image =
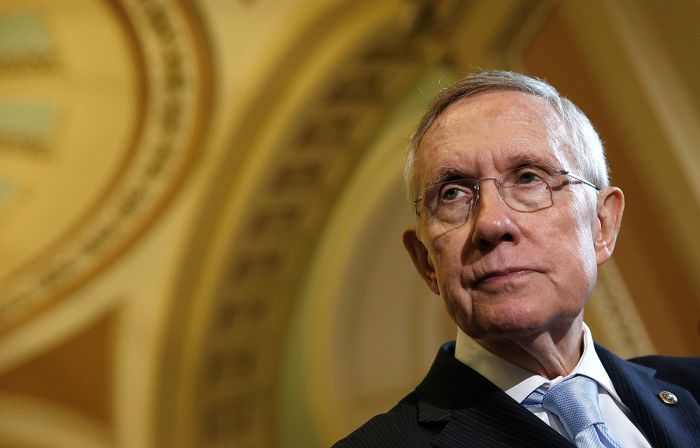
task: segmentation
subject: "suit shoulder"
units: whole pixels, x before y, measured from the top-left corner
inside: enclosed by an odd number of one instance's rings
[[[629,361],[637,364],[652,368],[658,371],[674,370],[689,371],[695,372],[700,371],[700,357],[685,357],[671,356],[652,355],[629,359]]]
[[[411,393],[400,402],[396,406],[386,413],[375,416],[348,436],[335,444],[332,448],[409,448],[430,447],[431,441],[440,428],[433,428],[429,425],[419,425],[415,393]]]
[[[664,356],[653,355],[630,359],[629,361],[656,370],[655,377],[667,382],[672,383],[687,389],[700,401],[700,357],[686,357]]]

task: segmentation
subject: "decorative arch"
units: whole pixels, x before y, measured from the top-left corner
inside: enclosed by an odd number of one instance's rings
[[[273,446],[275,425],[269,416],[275,414],[277,380],[286,331],[315,243],[337,196],[370,141],[382,127],[386,117],[442,51],[434,32],[447,30],[459,2],[345,2],[314,24],[294,43],[269,80],[246,119],[235,131],[229,162],[223,163],[208,202],[203,208],[201,225],[195,234],[176,299],[163,372],[158,442],[163,446],[209,446],[227,443]]]

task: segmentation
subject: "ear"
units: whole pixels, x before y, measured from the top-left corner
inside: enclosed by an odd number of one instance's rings
[[[600,225],[600,229],[595,237],[594,244],[598,266],[601,265],[609,259],[613,252],[620,227],[624,209],[624,197],[623,193],[619,188],[613,187],[608,187],[599,192],[597,210],[597,215]]]
[[[428,251],[424,244],[419,240],[415,227],[408,227],[403,234],[403,243],[421,277],[422,277],[433,292],[438,295],[440,294],[435,270]]]

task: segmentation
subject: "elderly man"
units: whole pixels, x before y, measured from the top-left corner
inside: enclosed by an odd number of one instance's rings
[[[594,342],[583,320],[583,307],[594,289],[597,267],[611,257],[623,214],[624,198],[620,189],[609,186],[607,168],[601,141],[585,115],[547,83],[511,72],[481,72],[469,76],[443,91],[434,101],[414,131],[407,155],[406,180],[415,211],[417,225],[404,231],[403,242],[423,280],[439,296],[458,328],[457,341],[443,346],[425,380],[390,412],[377,416],[335,446],[344,447],[700,447],[700,358],[647,357],[625,362]]]

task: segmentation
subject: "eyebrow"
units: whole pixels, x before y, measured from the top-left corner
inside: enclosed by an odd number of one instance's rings
[[[529,154],[517,154],[508,158],[505,165],[507,168],[503,171],[508,171],[518,167],[530,165],[540,167],[548,167],[552,169],[557,169],[554,165],[548,161],[540,157],[535,157]],[[449,165],[440,167],[434,179],[424,186],[424,188],[429,188],[443,183],[450,178],[475,179],[477,177],[465,175],[465,171],[463,168],[456,166]]]
[[[464,170],[462,168],[454,166],[443,166],[438,170],[437,174],[432,181],[431,181],[423,188],[429,188],[444,183],[447,179],[454,178],[469,178],[464,174]]]
[[[529,154],[518,154],[508,159],[508,169],[513,169],[522,166],[528,166],[528,165],[541,167],[543,165],[548,167],[553,168],[553,164],[541,157],[534,157]]]

